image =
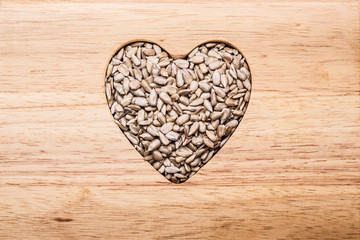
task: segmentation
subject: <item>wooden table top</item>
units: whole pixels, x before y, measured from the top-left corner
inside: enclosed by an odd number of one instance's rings
[[[5,1],[0,3],[0,239],[267,239],[360,239],[360,233],[360,44],[359,1],[228,1],[220,2],[203,0],[199,1]],[[243,120],[230,140],[211,161],[186,183],[178,185],[171,184],[146,163],[121,133],[114,122],[107,106],[104,91],[104,73],[108,60],[120,45],[133,39],[147,39],[158,43],[174,56],[183,55],[199,43],[210,40],[223,40],[232,43],[244,53],[252,69],[253,89],[249,107]]]

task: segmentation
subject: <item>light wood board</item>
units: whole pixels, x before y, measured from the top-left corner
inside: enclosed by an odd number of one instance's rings
[[[124,1],[0,1],[0,239],[360,239],[360,233],[360,138],[360,42],[359,1],[299,1],[295,2],[279,1]],[[210,40],[223,40],[232,43],[244,53],[251,67],[253,78],[253,89],[251,101],[245,117],[229,142],[202,170],[183,185],[171,184],[146,163],[120,132],[113,120],[106,103],[103,85],[103,77],[107,62],[117,48],[124,43],[134,39],[147,39],[158,43],[174,56],[183,55],[199,43]]]

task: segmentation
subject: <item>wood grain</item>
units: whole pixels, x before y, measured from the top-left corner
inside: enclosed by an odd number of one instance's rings
[[[291,2],[281,1],[228,1],[220,3],[205,0],[200,2],[184,1],[95,1],[0,1],[0,239],[287,239],[360,239],[360,234],[360,95],[360,30],[358,1]],[[186,183],[179,185],[169,183],[141,158],[117,128],[107,107],[103,86],[103,76],[107,62],[117,48],[124,42],[140,38],[157,42],[174,56],[182,56],[201,42],[217,39],[231,42],[245,54],[252,70],[253,78],[253,89],[251,101],[245,117],[232,138],[210,163]]]

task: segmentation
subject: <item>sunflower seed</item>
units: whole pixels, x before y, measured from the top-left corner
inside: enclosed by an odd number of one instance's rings
[[[175,172],[174,177],[182,179],[188,178],[186,175],[178,173],[176,173]]]
[[[191,141],[195,146],[198,146],[202,144],[203,143],[203,139],[200,137],[193,137]]]
[[[160,124],[164,125],[166,122],[166,118],[162,112],[160,112],[157,114],[157,118],[160,123]]]
[[[160,147],[161,144],[159,140],[158,139],[154,139],[156,140],[153,140],[150,144],[148,148],[149,153],[150,152]]]
[[[189,104],[191,106],[195,106],[202,105],[204,102],[204,100],[200,98],[198,98],[196,99]]]
[[[175,60],[174,62],[176,65],[177,66],[180,68],[184,68],[184,69],[189,67],[189,62],[183,59],[177,59],[179,60]]]
[[[158,45],[154,44],[153,46],[153,50],[154,49],[156,54],[160,54],[162,50]]]
[[[227,98],[225,101],[225,104],[229,107],[234,107],[238,105],[238,101],[231,98]]]
[[[193,150],[192,152],[189,148],[185,147],[181,147],[176,151],[176,155],[181,156],[185,158],[186,158],[192,155],[193,154]]]
[[[157,161],[159,161],[163,160],[163,157],[161,153],[159,152],[161,151],[156,150],[152,152],[152,154],[153,158]]]
[[[120,102],[120,104],[124,107],[128,106],[131,102],[132,101],[132,97],[131,96],[127,96],[123,98]]]
[[[203,142],[204,140],[205,145],[210,148],[214,148],[214,144],[209,138],[205,137],[204,136]]]
[[[206,134],[209,139],[213,142],[217,141],[217,136],[211,131],[206,131]]]
[[[211,70],[215,70],[220,68],[224,63],[225,62],[219,61],[215,61],[209,64],[209,69]]]
[[[154,139],[154,137],[148,133],[144,133],[139,136],[145,140],[148,140],[149,141]]]
[[[139,123],[145,120],[145,110],[142,109],[138,111],[137,118],[137,122]]]
[[[186,114],[182,115],[176,120],[176,122],[179,126],[180,125],[184,124],[186,122],[190,119],[190,116]]]
[[[200,55],[197,55],[193,57],[190,59],[191,62],[195,64],[199,64],[204,62],[204,57]]]
[[[139,139],[133,134],[129,132],[124,132],[124,133],[129,140],[132,144],[137,145],[139,143]]]
[[[199,127],[199,122],[194,122],[191,127],[188,134],[189,136],[194,134],[198,131]]]
[[[171,167],[165,167],[165,172],[172,174],[177,173],[182,171],[178,168],[174,166],[169,166]]]
[[[157,84],[161,85],[165,85],[167,81],[167,79],[163,77],[158,76],[154,78],[154,82]]]
[[[209,92],[211,88],[211,86],[207,83],[209,82],[204,81],[200,81],[199,83],[199,87],[202,91],[207,92]]]
[[[151,125],[147,127],[146,131],[150,134],[155,137],[159,136],[159,133],[158,128],[153,125]]]
[[[143,48],[142,51],[144,54],[144,55],[148,56],[152,56],[155,55],[155,50],[150,48]]]
[[[221,55],[218,53],[213,49],[211,49],[208,53],[207,55],[211,57],[214,57],[218,59],[222,59]]]
[[[244,97],[244,101],[247,102],[249,102],[250,96],[250,91],[247,91]]]
[[[167,58],[165,59],[163,59],[158,63],[159,67],[163,67],[161,68],[168,66],[170,64],[170,60]]]
[[[185,159],[185,158],[180,156],[176,156],[175,159],[175,161],[179,163],[184,161]]]
[[[249,79],[248,79],[244,81],[243,84],[245,88],[249,91],[251,90],[251,85]]]
[[[161,132],[157,133],[159,134],[159,138],[162,144],[165,145],[165,146],[170,144],[170,140]]]
[[[174,123],[170,122],[169,123],[165,123],[161,128],[161,132],[164,134],[166,134],[170,132],[172,130]]]
[[[139,66],[141,63],[139,59],[134,55],[132,55],[131,59],[134,64],[134,65]]]
[[[177,133],[173,131],[168,132],[165,136],[168,137],[166,138],[172,141],[177,141],[179,138],[181,136]]]
[[[146,98],[142,97],[135,97],[134,99],[133,97],[132,103],[141,107],[145,107],[149,105],[149,104]]]
[[[200,123],[199,121],[199,132],[204,133],[205,133],[206,128],[206,124],[205,123],[201,121]]]
[[[161,162],[155,162],[154,161],[153,166],[156,170],[160,169],[161,165],[162,166]]]
[[[159,95],[160,99],[165,103],[171,105],[172,105],[172,100],[168,94],[164,92],[161,92]]]
[[[213,111],[213,109],[212,105],[208,100],[204,100],[204,105],[207,110],[211,112]]]
[[[157,94],[155,90],[156,89],[152,89],[149,95],[148,100],[149,104],[152,106],[156,106],[157,102],[158,95]]]
[[[215,70],[212,77],[213,84],[218,86],[220,83],[220,72],[219,74],[218,70]]]
[[[225,126],[223,125],[219,125],[217,129],[217,134],[219,138],[223,137],[225,134]]]
[[[159,151],[167,155],[171,153],[172,152],[172,148],[169,144],[168,146],[161,146],[159,149]]]
[[[140,88],[140,81],[136,80],[134,80],[129,83],[130,89],[135,90],[139,88]]]
[[[217,87],[214,86],[213,88],[215,92],[219,97],[224,98],[226,97],[226,94],[221,88]]]
[[[195,167],[195,166],[199,165],[199,164],[201,160],[198,158],[197,158],[189,164],[191,165],[189,166]]]
[[[165,167],[163,164],[158,170],[159,173],[162,174],[165,172]]]
[[[227,126],[231,126],[229,127],[234,128],[238,125],[238,121],[236,120],[232,120],[225,125]]]
[[[185,83],[182,75],[182,72],[179,70],[176,74],[176,81],[177,87],[182,87],[184,84]]]

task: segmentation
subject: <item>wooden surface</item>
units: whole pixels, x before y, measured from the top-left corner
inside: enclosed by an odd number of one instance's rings
[[[360,223],[360,149],[360,59],[359,2],[327,1],[318,2],[252,1],[217,3],[213,1],[183,1],[73,2],[0,1],[0,239],[293,239],[360,239]],[[243,51],[251,67],[253,76],[253,89],[251,101],[245,117],[229,142],[199,173],[184,184],[178,185],[171,184],[146,163],[120,132],[113,120],[106,103],[103,86],[106,63],[117,48],[126,41],[140,38],[155,41],[175,56],[182,55],[201,42],[216,39],[228,41]]]

